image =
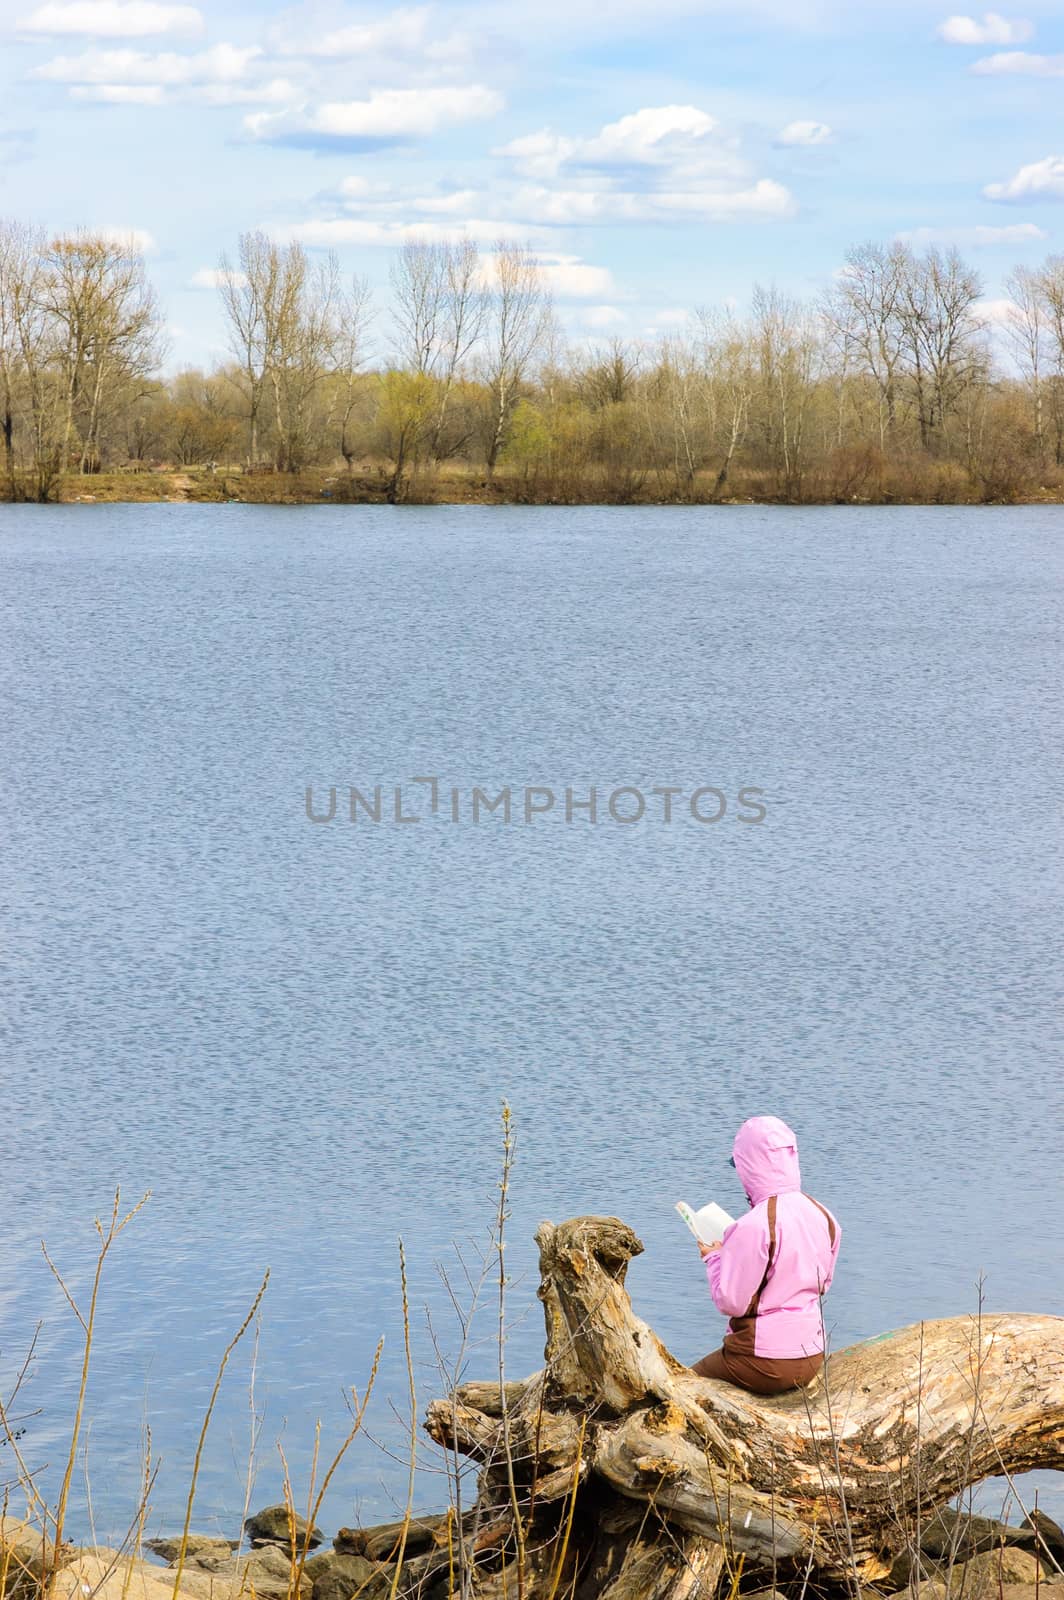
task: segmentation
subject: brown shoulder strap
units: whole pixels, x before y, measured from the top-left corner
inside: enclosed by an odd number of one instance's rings
[[[767,1208],[767,1216],[769,1231],[769,1251],[764,1274],[745,1314],[746,1317],[756,1317],[761,1295],[764,1290],[773,1265],[776,1246],[776,1195],[769,1197]]]
[[[826,1208],[810,1196],[806,1196],[827,1221],[829,1233],[829,1243],[831,1248],[834,1248],[836,1236],[836,1226],[834,1220]]]

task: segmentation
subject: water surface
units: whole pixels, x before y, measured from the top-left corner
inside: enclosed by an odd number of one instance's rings
[[[741,1203],[726,1157],[744,1116],[774,1110],[799,1130],[806,1185],[842,1219],[844,1251],[826,1312],[836,1346],[922,1318],[986,1307],[1063,1313],[1061,1132],[1061,510],[297,508],[160,505],[0,508],[0,687],[5,707],[3,927],[6,1151],[0,1174],[5,1230],[0,1361],[10,1371],[42,1318],[26,1450],[53,1483],[77,1373],[72,1322],[37,1250],[40,1237],[84,1293],[96,1215],[114,1192],[154,1195],[109,1262],[90,1397],[93,1509],[101,1538],[125,1526],[145,1416],[163,1461],[152,1522],[174,1528],[215,1363],[270,1266],[260,1347],[241,1346],[226,1376],[207,1451],[196,1524],[234,1530],[243,1500],[251,1367],[262,1426],[255,1504],[279,1498],[278,1436],[301,1486],[316,1416],[341,1433],[343,1386],[364,1383],[378,1336],[387,1335],[372,1433],[395,1448],[405,1399],[396,1238],[406,1241],[420,1404],[440,1387],[424,1307],[446,1351],[456,1336],[437,1262],[454,1262],[452,1240],[483,1240],[497,1201],[500,1101],[513,1105],[518,1139],[507,1256],[514,1279],[509,1372],[532,1371],[543,1353],[532,1234],[541,1217],[619,1213],[648,1246],[628,1278],[638,1308],[680,1356],[701,1357],[721,1333],[673,1201]],[[351,1454],[322,1513],[325,1526],[390,1515],[403,1493],[403,1470],[367,1438]],[[474,787],[553,788],[560,809],[527,824],[462,809]],[[578,798],[633,786],[649,799],[637,824],[559,814],[567,784]],[[344,820],[347,787],[402,786],[414,824]],[[660,786],[720,788],[729,807],[719,824],[661,818]],[[307,821],[305,787],[340,788],[335,821]],[[734,798],[743,785],[764,790],[765,822],[739,823]],[[493,1372],[489,1314],[468,1371]],[[431,775],[442,785],[436,817],[409,779]],[[1059,1485],[1042,1479],[1042,1504],[1064,1512]],[[443,1483],[424,1478],[421,1504],[442,1503]]]

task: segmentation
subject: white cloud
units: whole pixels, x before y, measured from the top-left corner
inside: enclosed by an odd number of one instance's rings
[[[547,246],[559,227],[684,222],[776,221],[794,215],[795,202],[787,189],[771,180],[760,179],[744,188],[707,184],[692,190],[612,188],[601,183],[573,189],[528,185],[512,189],[495,187],[490,191],[462,190],[435,196],[406,193],[360,176],[343,179],[336,189],[319,197],[335,214],[292,226],[291,236],[316,244],[389,244],[408,238],[453,239],[465,236],[490,244],[500,237],[518,237]]]
[[[422,50],[426,44],[429,28],[429,9],[425,7],[401,8],[376,20],[349,25],[300,40],[286,37],[279,46],[284,53],[303,54],[320,57],[362,57],[393,51],[403,53]]]
[[[197,7],[181,4],[162,4],[149,0],[72,0],[72,3],[56,3],[44,4],[16,23],[18,33],[37,35],[81,35],[120,38],[144,37],[175,33],[188,36],[202,34],[205,25],[203,15]]]
[[[488,118],[503,110],[504,101],[499,93],[476,83],[469,86],[382,90],[370,95],[369,99],[325,102],[312,109],[305,108],[278,113],[254,113],[245,118],[245,128],[256,139],[325,143],[349,140],[395,141],[429,135],[448,125]]]
[[[564,165],[604,170],[621,167],[732,170],[736,165],[735,142],[724,137],[718,121],[697,107],[683,105],[643,108],[603,127],[588,139],[574,139],[546,129],[517,138],[492,153],[510,159],[524,176],[554,178]]]
[[[984,187],[983,195],[990,200],[1006,203],[1026,202],[1039,199],[1064,200],[1064,156],[1048,156],[1042,160],[1023,166],[1006,182],[992,183]]]
[[[586,326],[596,329],[602,329],[615,326],[627,320],[626,313],[617,306],[606,304],[586,307],[581,313],[581,319]]]
[[[549,38],[554,42],[606,42],[613,47],[622,38],[660,36],[662,28],[673,26],[677,40],[686,36],[680,27],[681,19],[688,19],[691,30],[712,23],[714,18],[725,17],[729,22],[738,15],[750,20],[753,26],[776,24],[780,32],[822,27],[826,9],[821,0],[747,0],[740,6],[736,0],[608,0],[539,0],[535,13],[535,25],[541,38]],[[476,12],[486,25],[501,33],[516,23],[523,45],[527,48],[528,10],[513,5],[513,0],[482,0]]]
[[[608,211],[615,216],[625,201],[637,198],[602,188],[569,190],[551,187],[526,186],[519,189],[508,198],[508,207],[515,216],[551,226],[579,225],[609,220]]]
[[[737,150],[737,143],[708,112],[688,105],[644,109],[602,127],[591,137],[576,140],[547,129],[515,140],[498,152],[522,169],[557,174],[557,181],[496,182],[485,188],[433,192],[406,187],[395,188],[359,173],[317,198],[323,213],[316,218],[289,223],[283,233],[314,247],[393,245],[413,238],[427,241],[469,238],[490,247],[499,238],[519,238],[536,247],[557,294],[610,303],[615,295],[607,274],[576,257],[551,254],[558,229],[577,226],[774,221],[792,217],[798,208],[791,192],[779,182],[754,175]],[[345,138],[386,141],[428,131],[442,119],[486,112],[498,100],[492,91],[477,90],[389,91],[363,100],[246,117],[247,130],[261,139],[323,147]]]
[[[690,314],[687,308],[683,307],[664,308],[658,312],[656,318],[657,324],[674,327],[683,326],[689,321]]]
[[[820,145],[830,142],[832,138],[832,129],[826,124],[810,120],[798,120],[790,123],[781,130],[774,141],[778,147],[808,147]]]
[[[739,152],[737,141],[710,115],[694,106],[672,105],[642,109],[601,128],[592,138],[577,139],[544,128],[497,148],[493,153],[513,162],[520,174],[542,181],[518,190],[506,204],[513,215],[556,226],[601,222],[633,222],[692,216],[706,222],[793,216],[797,206],[787,189],[772,180],[756,178]],[[562,177],[566,182],[542,182]]]
[[[637,164],[672,165],[680,151],[689,151],[718,131],[719,125],[713,117],[693,106],[670,105],[665,107],[645,108],[604,126],[595,137],[585,142],[578,152],[578,158],[587,165],[597,166]]]
[[[745,190],[706,192],[658,193],[647,197],[652,213],[695,216],[703,220],[725,222],[746,218],[788,218],[797,210],[795,200],[784,186],[772,180],[761,179]]]
[[[555,296],[564,300],[594,299],[601,295],[616,296],[618,291],[609,269],[586,263],[580,256],[537,250],[534,255],[541,283]],[[497,256],[488,252],[481,256],[478,265],[478,277],[486,287],[495,282]]]
[[[114,245],[131,253],[145,254],[154,252],[158,247],[152,234],[146,230],[136,228],[112,225],[104,225],[90,230],[93,236],[104,239]]]
[[[410,203],[412,209],[424,214],[461,215],[468,212],[477,202],[478,196],[475,190],[462,190],[439,196],[414,198]]]
[[[98,85],[75,85],[69,91],[71,98],[82,102],[145,105],[162,105],[165,100],[165,91],[160,85],[139,85],[102,84]]]
[[[455,241],[467,238],[479,243],[493,244],[508,231],[498,218],[470,217],[451,223],[352,217],[335,217],[286,225],[270,230],[279,241],[297,240],[311,248],[333,249],[346,246],[391,247],[410,241],[430,243]],[[525,229],[522,233],[531,239],[543,237],[543,230]]]
[[[1045,230],[1033,223],[1018,223],[1003,226],[981,225],[952,228],[921,227],[895,234],[895,241],[921,247],[927,245],[941,245],[977,248],[1019,244],[1045,240],[1048,236]]]
[[[544,282],[554,294],[563,299],[582,299],[617,294],[617,289],[609,269],[585,263],[579,256],[556,254],[537,254],[537,263]]]
[[[359,200],[376,192],[388,192],[386,186],[375,184],[363,175],[352,175],[343,179],[337,189],[337,193],[346,200]]]
[[[976,61],[971,68],[972,73],[980,75],[1019,75],[1039,77],[1064,77],[1064,54],[1050,55],[1041,55],[1017,51],[1000,53]]]
[[[194,92],[194,98],[204,104],[214,107],[221,107],[254,104],[261,105],[290,104],[298,91],[291,80],[284,78],[277,78],[245,85],[225,83],[199,85]]]
[[[356,63],[363,82],[396,81],[397,75],[433,78],[460,73],[468,77],[479,42],[468,33],[433,31],[438,8],[427,6],[402,7],[374,18],[332,27],[316,25],[307,7],[291,11],[281,22],[268,28],[266,37],[271,50],[278,55],[312,60]]]
[[[493,155],[510,158],[516,164],[517,170],[528,176],[538,178],[550,178],[556,176],[561,166],[573,156],[579,147],[577,141],[557,135],[547,128],[534,133],[520,137],[492,151]]]
[[[1017,307],[1012,300],[1005,298],[996,299],[986,298],[975,302],[973,309],[983,321],[997,328],[1013,326],[1017,319]]]
[[[950,16],[939,25],[936,31],[939,39],[949,44],[960,45],[976,45],[1021,43],[1031,38],[1034,31],[1033,24],[1025,19],[1007,19],[994,12],[986,12],[981,21],[965,15]]]
[[[172,52],[152,54],[133,50],[89,50],[78,56],[59,56],[37,67],[29,74],[34,78],[74,84],[115,86],[140,84],[160,86],[181,86],[200,83],[237,81],[244,77],[249,67],[262,53],[257,47],[241,48],[222,43],[198,54],[184,55]]]
[[[244,274],[234,270],[227,272],[220,268],[203,268],[196,271],[188,281],[189,288],[216,290],[227,282],[236,287],[244,287],[248,280]]]
[[[214,108],[253,104],[258,105],[290,103],[295,91],[291,81],[284,79],[246,85],[225,83],[190,85],[178,91],[178,98]],[[173,91],[161,85],[111,84],[80,84],[69,87],[70,98],[83,102],[156,106],[168,103],[175,98]]]
[[[507,205],[513,217],[553,226],[695,219],[710,222],[728,222],[740,219],[780,219],[792,216],[797,207],[788,189],[772,180],[761,179],[745,188],[728,188],[707,184],[687,190],[655,189],[640,191],[603,188],[571,190],[527,187],[519,189]]]
[[[32,70],[31,77],[68,84],[71,98],[83,102],[149,105],[162,105],[175,99],[215,107],[242,105],[289,105],[298,91],[288,78],[256,79],[254,75],[263,66],[262,51],[256,47],[239,48],[222,42],[200,53],[181,54],[174,52],[150,53],[131,49],[89,50],[79,55],[56,57]]]

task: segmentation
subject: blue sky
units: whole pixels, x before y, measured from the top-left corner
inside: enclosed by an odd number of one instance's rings
[[[828,0],[538,0],[470,0],[407,5],[136,0],[0,0],[0,212],[59,229],[82,225],[142,234],[169,326],[169,368],[221,359],[225,343],[212,275],[243,229],[258,228],[338,253],[345,269],[367,275],[385,305],[389,256],[397,240],[469,233],[487,247],[500,235],[528,241],[541,255],[566,328],[576,339],[677,331],[691,307],[745,301],[755,280],[808,296],[828,282],[849,244],[910,234],[916,242],[956,243],[984,275],[990,315],[1008,269],[1064,249],[1064,6],[1053,0],[988,14],[911,0],[857,5]]]

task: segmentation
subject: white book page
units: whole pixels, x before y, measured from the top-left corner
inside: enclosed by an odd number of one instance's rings
[[[685,1202],[676,1203],[676,1209],[696,1238],[705,1243],[712,1243],[722,1238],[725,1230],[735,1221],[722,1207],[712,1202],[695,1211]]]

